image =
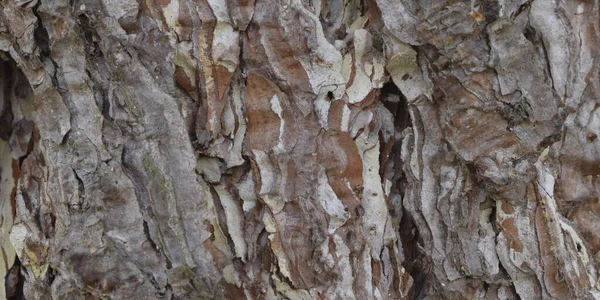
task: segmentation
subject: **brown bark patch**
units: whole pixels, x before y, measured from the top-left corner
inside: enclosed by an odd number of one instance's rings
[[[196,89],[195,84],[187,75],[184,70],[180,67],[176,67],[174,75],[175,75],[175,80],[177,84],[178,85],[182,88],[189,94],[191,95],[191,96],[195,94]]]
[[[12,173],[14,186],[11,192],[10,198],[10,202],[13,219],[16,215],[16,195],[17,189],[19,185],[18,180],[20,176],[20,170],[19,166],[18,161],[13,159],[12,162]],[[1,167],[0,170],[1,172]]]
[[[506,214],[510,214],[514,213],[514,207],[507,202],[506,201],[502,201],[501,203],[501,207],[502,211]]]
[[[520,143],[514,135],[506,130],[508,123],[498,113],[481,111],[477,109],[468,109],[455,114],[450,120],[449,125],[444,128],[445,135],[463,158],[469,161],[473,161],[480,157],[490,156],[492,152],[502,149],[507,149],[507,151],[519,154],[520,150]],[[511,147],[516,147],[516,150],[510,150]]]
[[[224,97],[229,88],[233,74],[227,68],[223,66],[217,65],[214,69],[215,74],[214,75],[217,94],[217,101],[224,104]],[[220,110],[222,111],[222,106]]]
[[[539,207],[536,212],[536,227],[538,239],[540,245],[539,250],[540,248],[541,265],[543,268],[543,278],[544,284],[550,295],[558,299],[568,299],[572,298],[567,285],[566,285],[564,280],[561,280],[562,276],[560,273],[559,267],[552,252],[552,242],[549,233],[549,229],[546,223],[543,208]]]
[[[500,227],[501,226],[509,243],[508,247],[518,252],[523,252],[523,244],[519,237],[518,229],[515,225],[515,220],[512,218],[508,218],[500,223]]]
[[[255,73],[250,73],[248,77],[247,87],[245,96],[247,111],[247,131],[245,140],[250,149],[268,151],[273,147],[277,145],[280,134],[280,118],[276,113],[272,111],[270,101],[273,96],[277,95],[277,92],[268,80]]]
[[[343,116],[343,112],[344,108],[346,105],[344,101],[342,100],[337,100],[332,103],[329,110],[328,115],[328,125],[330,129],[335,130],[341,130],[341,124]]]
[[[346,132],[333,133],[335,134],[326,133],[321,136],[319,140],[318,151],[318,160],[320,164],[324,166],[329,183],[338,197],[351,212],[360,204],[360,199],[354,196],[353,190],[360,189],[363,185],[362,170],[362,161],[356,145],[351,136]]]

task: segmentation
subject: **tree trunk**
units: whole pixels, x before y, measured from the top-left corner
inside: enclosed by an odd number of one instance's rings
[[[7,279],[0,291],[12,299],[574,299],[599,299],[600,233],[600,140],[600,5],[598,0],[471,0],[0,0],[0,215],[1,275]]]

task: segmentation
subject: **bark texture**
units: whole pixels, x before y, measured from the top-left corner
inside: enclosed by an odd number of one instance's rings
[[[600,1],[594,0],[2,0],[0,6],[0,274],[5,277],[5,297],[23,299],[600,299],[598,272],[600,265],[600,101]]]

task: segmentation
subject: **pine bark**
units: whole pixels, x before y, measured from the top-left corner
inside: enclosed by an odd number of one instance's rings
[[[600,140],[600,3],[596,0],[470,0],[0,0],[0,273],[5,279],[0,296],[12,299],[599,299],[600,233]]]

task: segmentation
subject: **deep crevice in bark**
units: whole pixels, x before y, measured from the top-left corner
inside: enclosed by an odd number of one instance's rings
[[[5,282],[6,294],[8,300],[21,300],[25,299],[24,296],[24,290],[23,292],[24,286],[25,278],[21,271],[22,267],[20,260],[16,256],[14,264],[7,273],[6,277],[4,278]]]
[[[399,229],[400,236],[403,249],[404,258],[403,266],[414,279],[414,284],[410,291],[410,298],[419,300],[427,284],[428,274],[424,264],[426,259],[425,254],[421,251],[423,242],[418,229],[409,211],[403,209],[403,214]]]
[[[47,31],[43,24],[42,19],[39,14],[38,9],[42,3],[40,0],[32,10],[33,14],[37,17],[37,23],[34,32],[34,37],[37,47],[39,47],[41,57],[44,58],[50,57],[51,53],[49,36]]]
[[[0,77],[1,91],[3,99],[0,103],[0,139],[7,141],[9,140],[12,127],[13,117],[11,109],[11,102],[13,87],[14,77],[13,73],[16,68],[15,64],[7,53],[3,52],[0,52]]]

